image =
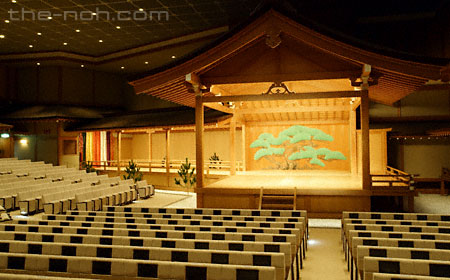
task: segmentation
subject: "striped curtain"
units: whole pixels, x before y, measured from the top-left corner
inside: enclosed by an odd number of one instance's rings
[[[93,133],[91,132],[86,132],[86,161],[93,161]]]
[[[86,132],[86,140],[85,151],[86,149],[85,155],[86,161],[107,161],[109,152],[108,150],[107,131],[96,131],[94,132]]]

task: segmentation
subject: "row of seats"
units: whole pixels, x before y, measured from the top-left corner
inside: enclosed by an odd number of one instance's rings
[[[364,212],[343,212],[342,223],[342,235],[344,250],[352,277],[369,280],[376,279],[433,279],[432,277],[450,277],[450,215],[407,213],[386,213]]]
[[[105,207],[100,211],[68,211],[66,215],[44,215],[42,220],[19,220],[0,224],[0,271],[5,272],[23,272],[33,274],[74,276],[93,277],[89,275],[106,277],[110,276],[116,279],[132,279],[136,277],[166,279],[275,279],[279,280],[299,278],[305,234],[306,211],[268,210],[249,212],[245,210],[211,209],[182,209],[120,207]],[[204,214],[191,210],[206,210]]]
[[[12,158],[0,161],[0,205],[9,211],[20,208],[21,214],[28,215],[44,211],[49,214],[57,214],[76,209],[85,210],[99,210],[105,206],[114,206],[128,204],[139,198],[147,198],[154,195],[155,189],[144,180],[135,185],[133,179],[123,180],[119,177],[109,177],[105,175],[100,175],[62,166],[54,166],[40,162],[34,162]]]

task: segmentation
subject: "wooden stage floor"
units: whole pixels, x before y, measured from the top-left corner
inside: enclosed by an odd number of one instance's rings
[[[230,188],[243,188],[248,189],[255,188],[260,189],[261,187],[271,189],[292,189],[296,186],[298,191],[309,189],[310,190],[362,190],[362,181],[360,176],[355,176],[348,172],[330,171],[310,171],[288,170],[262,170],[260,171],[252,171],[240,172],[236,175],[228,177],[208,185],[204,188],[221,188],[225,189]]]

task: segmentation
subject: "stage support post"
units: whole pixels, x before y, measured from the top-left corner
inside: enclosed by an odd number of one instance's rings
[[[233,116],[230,123],[230,175],[235,175],[236,173],[236,149],[235,145],[236,123],[236,118]]]
[[[351,106],[349,118],[350,141],[350,143],[351,163],[350,161],[351,171],[352,175],[356,175],[358,173],[357,154],[357,141],[356,136],[357,138],[356,129],[356,110],[353,110],[353,103]]]
[[[116,152],[117,162],[117,168],[118,176],[120,176],[120,170],[121,152],[121,131],[118,131],[117,134]]]
[[[166,169],[167,183],[167,187],[171,186],[170,185],[170,147],[170,129],[166,129],[165,131],[166,149]]]
[[[241,135],[242,137],[242,171],[246,171],[246,145],[245,141],[246,137],[246,127],[244,122],[242,125]]]
[[[370,190],[371,186],[370,169],[370,162],[369,129],[369,104],[368,89],[363,89],[361,92],[360,118],[361,120],[361,134],[362,156],[362,182],[364,190]]]
[[[200,189],[204,187],[204,155],[203,150],[204,128],[204,109],[203,100],[201,92],[197,92],[195,99],[195,114],[196,130],[195,128],[196,136],[196,188]],[[197,207],[199,208],[203,207],[203,195],[197,192]]]
[[[147,131],[148,137],[148,155],[149,169],[149,173],[151,173],[152,163],[152,134],[153,132],[149,130]]]

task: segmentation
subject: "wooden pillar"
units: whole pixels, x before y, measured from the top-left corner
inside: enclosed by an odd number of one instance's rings
[[[149,173],[151,173],[152,157],[152,131],[149,130],[147,133],[148,133],[148,155],[149,169]]]
[[[117,168],[118,176],[120,176],[120,170],[121,152],[121,131],[118,131],[117,133],[116,154],[117,164]]]
[[[203,151],[204,125],[204,107],[201,94],[199,92],[195,98],[195,114],[196,130],[195,128],[196,134],[196,188],[203,188],[204,184],[204,155]],[[197,207],[199,208],[203,207],[203,195],[197,192]]]
[[[235,143],[236,125],[236,121],[235,117],[232,117],[230,124],[230,175],[235,175],[236,173],[236,151]]]
[[[169,188],[170,184],[170,147],[170,129],[166,129],[165,131],[166,147],[166,167],[167,185]]]
[[[362,90],[361,93],[360,117],[361,123],[361,134],[362,156],[362,171],[361,169],[363,189],[369,190],[371,186],[370,171],[370,157],[369,134],[369,104],[368,89],[368,85],[367,88]]]
[[[349,114],[349,121],[350,141],[350,145],[351,163],[350,161],[352,175],[356,175],[358,173],[357,154],[357,144],[356,123],[356,111],[354,110],[352,104],[351,107]]]
[[[244,123],[242,125],[241,138],[242,136],[242,167],[243,171],[246,171],[246,127]]]

